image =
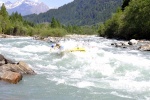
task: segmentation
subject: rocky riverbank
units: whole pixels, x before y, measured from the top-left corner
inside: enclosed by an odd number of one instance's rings
[[[6,58],[1,54],[0,55],[0,80],[2,80],[13,84],[17,84],[18,82],[22,80],[24,74],[25,75],[27,74],[32,75],[36,74],[28,65],[28,64],[22,61],[16,62],[14,62]]]
[[[150,51],[150,41],[146,40],[138,40],[132,39],[128,41],[120,41],[110,44],[113,46],[123,48],[127,48],[135,50],[146,51]]]
[[[113,43],[110,44],[115,47],[126,48],[137,50],[144,51],[150,51],[150,41],[148,40],[138,40],[132,39],[128,41],[122,40],[123,41],[118,40],[117,42]],[[77,40],[75,39],[80,38],[91,37],[88,35],[68,35],[64,37],[49,37],[43,38],[36,36],[38,37],[34,37],[34,39],[39,40],[43,40],[47,42],[57,43],[58,42],[61,40],[65,40],[64,41],[69,39],[73,39]]]
[[[19,36],[8,35],[4,34],[0,34],[0,38],[14,38]]]
[[[137,50],[144,51],[150,51],[150,41],[148,40],[138,40],[132,39],[128,41],[121,40],[123,41],[118,40],[117,42],[113,43],[110,44],[115,47],[126,48]],[[92,36],[90,35],[79,35],[73,34],[75,35],[67,35],[64,37],[46,37],[34,36],[33,39],[38,40],[42,40],[48,42],[56,43],[60,41],[61,40],[65,40],[63,41],[70,39],[74,39],[88,37]],[[2,34],[1,33],[0,38],[16,38],[19,36],[14,36]]]

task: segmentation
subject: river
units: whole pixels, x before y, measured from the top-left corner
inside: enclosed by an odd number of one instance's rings
[[[15,61],[25,61],[38,75],[25,75],[21,81],[17,85],[11,84],[1,81],[0,84],[0,100],[150,100],[150,52],[146,52],[142,51],[118,48],[116,48],[110,45],[112,43],[117,41],[115,40],[111,40],[99,37],[91,36],[88,37],[72,39],[68,39],[60,43],[65,47],[70,48],[77,45],[85,48],[87,52],[67,52],[63,53],[57,52],[50,52],[51,43],[34,39],[30,37],[10,38],[0,38],[0,53],[4,55],[7,58],[9,58]]]

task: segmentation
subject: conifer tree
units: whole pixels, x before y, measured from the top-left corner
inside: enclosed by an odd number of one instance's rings
[[[51,23],[51,27],[54,28],[56,27],[56,21],[54,17],[53,16]]]
[[[5,33],[7,29],[10,25],[9,20],[9,16],[7,10],[6,12],[6,8],[4,4],[4,2],[1,7],[0,13],[1,19],[0,17],[0,22],[1,32],[4,33]]]
[[[3,3],[1,7],[0,14],[1,15],[5,18],[8,18],[9,16],[5,6],[4,3]]]
[[[52,28],[56,28],[61,27],[61,25],[59,21],[53,17],[51,22],[51,26]]]

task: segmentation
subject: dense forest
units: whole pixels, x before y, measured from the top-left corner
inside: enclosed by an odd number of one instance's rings
[[[124,0],[123,3],[122,8],[118,9],[116,13],[108,20],[101,25],[99,30],[99,34],[100,36],[104,36],[110,38],[127,39],[135,38],[136,39],[150,39],[150,1],[148,0]]]
[[[56,9],[49,10],[48,12],[39,14],[40,15],[31,15],[23,17],[17,12],[15,12],[10,15],[8,15],[8,11],[7,13],[4,3],[1,7],[0,14],[0,33],[12,35],[28,35],[32,36],[35,35],[39,35],[43,37],[50,36],[63,36],[67,34],[97,34],[97,31],[100,23],[107,19],[111,17],[111,15],[117,8],[121,3],[122,0],[74,0],[74,1],[70,3]],[[80,26],[80,25],[84,25],[85,26]]]
[[[36,24],[28,21],[24,20],[22,16],[16,12],[11,14],[12,15],[8,15],[8,13],[4,4],[1,6],[0,15],[0,34],[15,35],[26,36],[30,36],[37,35],[43,37],[51,36],[55,36],[58,37],[63,36],[67,34],[97,34],[96,30],[98,29],[98,26],[83,26],[67,25],[66,26],[61,24],[56,18],[52,17],[51,22],[43,23]]]
[[[74,1],[70,3],[58,8],[59,9],[52,9],[45,13],[42,13],[38,15],[34,14],[26,16],[24,16],[24,19],[31,21],[35,23],[51,22],[52,17],[54,17],[59,20],[62,24],[67,25],[92,25],[106,21],[107,19],[111,17],[112,13],[115,12],[118,7],[121,6],[122,2],[122,0],[74,0]]]

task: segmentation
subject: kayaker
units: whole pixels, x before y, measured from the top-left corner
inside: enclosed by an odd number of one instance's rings
[[[65,49],[64,48],[63,46],[57,43],[56,42],[56,47],[61,50]]]

